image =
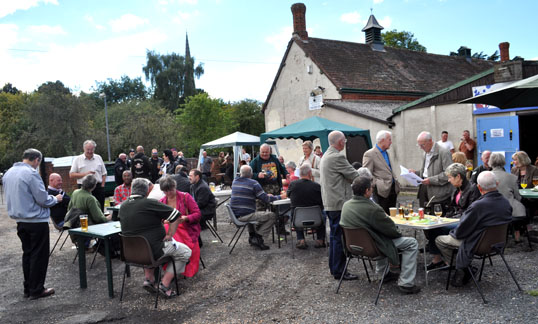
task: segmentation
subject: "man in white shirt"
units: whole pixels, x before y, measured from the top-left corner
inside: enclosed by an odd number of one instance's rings
[[[455,150],[453,143],[449,140],[448,139],[448,132],[446,131],[442,131],[441,138],[437,143],[439,145],[447,150],[452,154],[456,151]]]
[[[104,207],[105,196],[104,189],[106,182],[107,171],[103,161],[100,155],[94,153],[97,144],[92,140],[86,140],[83,145],[84,153],[78,156],[74,159],[68,176],[77,180],[78,187],[80,188],[82,184],[82,178],[87,175],[91,174],[97,179],[97,184],[95,188],[92,192],[92,195],[99,201],[102,211]]]

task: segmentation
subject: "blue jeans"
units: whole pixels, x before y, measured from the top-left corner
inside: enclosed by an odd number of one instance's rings
[[[340,221],[341,211],[326,211],[329,220],[330,226],[330,238],[329,261],[329,266],[331,274],[335,277],[340,278],[344,269],[346,259],[343,248],[342,237],[342,230],[339,224]]]

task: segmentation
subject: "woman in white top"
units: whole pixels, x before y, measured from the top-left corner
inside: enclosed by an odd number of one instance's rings
[[[306,162],[310,163],[312,170],[312,174],[313,178],[312,180],[318,183],[320,182],[320,174],[319,167],[321,159],[320,157],[314,154],[313,153],[313,148],[314,150],[313,143],[310,141],[305,141],[302,145],[302,147],[304,155],[299,161],[299,163],[298,167],[299,167],[305,162]]]

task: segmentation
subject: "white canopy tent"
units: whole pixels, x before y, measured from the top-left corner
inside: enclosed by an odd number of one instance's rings
[[[260,137],[240,132],[236,132],[202,145],[199,153],[198,164],[198,168],[200,168],[200,163],[202,156],[202,152],[207,149],[219,148],[224,147],[233,147],[233,152],[234,170],[238,169],[239,162],[241,158],[242,148],[244,146],[249,146],[260,145]]]

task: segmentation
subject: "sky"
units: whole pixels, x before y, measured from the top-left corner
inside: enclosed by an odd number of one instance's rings
[[[205,71],[202,77],[196,80],[196,86],[205,90],[211,97],[231,101],[250,99],[265,101],[293,31],[291,5],[297,1],[273,0],[33,0],[0,0],[0,87],[9,82],[22,91],[31,92],[44,82],[60,80],[74,92],[92,92],[98,82],[120,78],[124,75],[146,81],[142,69],[146,62],[146,51],[185,54],[185,37],[188,33],[191,54],[198,63],[202,63]],[[310,37],[322,38],[364,43],[363,29],[372,11],[385,30],[409,31],[431,53],[446,55],[462,46],[467,46],[474,52],[493,53],[501,42],[510,41],[510,57],[520,56],[526,59],[538,60],[538,44],[536,40],[538,0],[379,0],[314,0],[302,2],[306,5],[306,25]]]

